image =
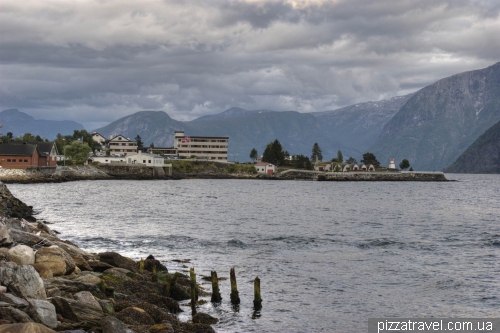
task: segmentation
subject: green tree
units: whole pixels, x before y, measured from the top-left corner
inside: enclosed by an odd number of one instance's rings
[[[380,162],[378,161],[373,153],[368,152],[364,154],[363,153],[363,158],[360,162],[367,165],[371,164],[376,167],[378,167],[380,166]]]
[[[303,169],[310,170],[312,169],[312,165],[310,159],[309,161],[309,157],[302,155],[294,155],[293,157],[292,164],[294,168],[299,169]]]
[[[153,142],[152,142],[149,147],[152,148],[154,148],[155,147]]]
[[[352,157],[349,157],[346,161],[347,164],[357,164],[357,160]]]
[[[320,148],[318,144],[319,143],[314,143],[312,150],[311,161],[322,161],[323,158],[321,149]]]
[[[262,160],[265,162],[272,163],[278,166],[278,165],[282,165],[284,162],[284,153],[283,148],[280,142],[276,139],[276,140],[267,144],[265,151],[264,151]]]
[[[74,130],[73,136],[72,137],[72,141],[79,141],[87,143],[90,148],[94,152],[97,147],[101,147],[99,143],[93,139],[92,134],[88,133],[87,131],[83,129],[84,130]],[[66,144],[68,143],[67,141]]]
[[[254,160],[258,157],[258,153],[256,149],[254,148],[252,148],[252,149],[249,156],[252,160]]]
[[[337,155],[337,159],[339,163],[343,163],[344,160],[343,155],[341,151],[342,150],[338,150]]]
[[[404,170],[410,167],[410,164],[408,160],[407,159],[403,159],[399,165],[400,169]]]
[[[137,135],[134,139],[137,143],[137,147],[139,148],[143,148],[143,142],[140,135]]]
[[[65,146],[64,149],[64,153],[66,157],[71,163],[73,165],[81,165],[87,161],[89,154],[92,150],[86,142],[74,141],[70,144]]]
[[[13,133],[11,132],[7,132],[7,134],[6,135],[9,140],[9,141],[13,139]]]

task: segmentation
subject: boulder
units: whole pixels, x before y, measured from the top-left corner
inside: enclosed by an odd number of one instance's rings
[[[150,333],[174,333],[174,330],[171,324],[169,323],[160,323],[162,324],[157,324],[150,327],[149,332]]]
[[[65,279],[60,277],[57,277],[52,279],[46,279],[43,281],[47,290],[54,288],[58,288],[60,291],[70,293],[76,293],[82,291],[99,292],[100,290],[95,284],[91,284],[82,282]]]
[[[86,274],[84,275],[79,276],[73,280],[75,281],[90,284],[99,285],[101,282],[101,278],[97,276],[90,274]]]
[[[77,247],[77,246],[60,241],[54,241],[58,246],[70,255],[77,266],[79,268],[83,271],[92,271],[92,269],[86,261],[93,259],[93,256],[89,253]]]
[[[103,272],[103,276],[106,275],[110,275],[119,279],[119,280],[128,281],[133,280],[128,276],[134,273],[130,272],[132,271],[122,268],[115,267],[117,268],[112,268],[108,269]]]
[[[144,310],[140,308],[134,307],[129,307],[116,314],[117,318],[126,324],[133,325],[154,325],[155,323],[154,319]]]
[[[14,295],[10,293],[1,293],[0,296],[0,301],[8,304],[13,307],[20,308],[24,308],[28,306],[28,302],[25,300]]]
[[[17,245],[11,248],[10,248],[8,252],[7,253],[7,259],[16,263],[19,265],[27,265],[34,264],[35,262],[35,256],[34,252],[31,247],[24,245]]]
[[[129,258],[123,256],[117,253],[113,252],[106,252],[102,253],[99,253],[99,260],[108,264],[112,265],[112,266],[126,269],[130,271],[134,271],[137,270],[137,263],[133,260]]]
[[[87,262],[93,271],[97,272],[101,272],[101,273],[108,269],[113,268],[114,266],[98,260],[88,260]]]
[[[137,303],[137,307],[142,309],[146,311],[153,319],[157,324],[161,323],[165,321],[168,321],[170,317],[169,318],[168,312],[153,304],[151,304],[146,302],[142,302],[138,304]]]
[[[42,279],[52,278],[53,276],[53,274],[49,267],[47,265],[40,263],[34,263],[32,265],[39,274]]]
[[[89,291],[83,291],[76,293],[73,295],[75,300],[85,303],[94,307],[97,309],[101,309],[102,310],[100,305],[99,303]]]
[[[29,304],[27,312],[34,321],[41,323],[51,328],[56,328],[58,323],[57,322],[57,318],[56,311],[54,305],[47,301],[30,299],[28,300]]]
[[[6,320],[11,323],[21,323],[32,322],[33,320],[24,312],[20,310],[13,307],[0,307],[0,318]]]
[[[46,300],[47,299],[43,281],[33,267],[28,265],[22,265],[10,268],[12,267],[0,267],[0,284],[5,286],[17,296],[26,299],[30,298]]]
[[[14,229],[26,232],[30,232],[29,224],[26,220],[22,219],[10,218],[8,218],[4,220],[4,224],[12,229]]]
[[[55,331],[41,324],[37,323],[29,322],[31,323],[23,323],[13,324],[1,325],[0,328],[0,333],[56,333]]]
[[[81,302],[76,300],[60,297],[55,297],[51,299],[54,305],[58,314],[61,314],[65,318],[77,322],[85,322],[96,325],[100,322],[104,314],[100,306],[97,308],[93,305]]]
[[[53,243],[45,238],[29,232],[26,232],[14,229],[10,229],[10,235],[12,239],[14,242],[24,244],[32,247],[35,246],[49,246],[53,245]]]
[[[4,286],[0,286],[0,294],[5,293],[7,292],[7,288]]]
[[[192,318],[192,322],[195,323],[207,324],[209,325],[216,324],[219,320],[216,318],[204,313],[200,312],[197,312]]]
[[[36,264],[43,264],[49,268],[54,276],[59,276],[69,274],[74,270],[76,265],[71,257],[63,250],[54,244],[53,246],[47,247],[42,248],[36,252],[35,258]]]
[[[158,272],[168,272],[168,271],[167,267],[162,264],[159,260],[153,259],[148,259],[144,260],[144,268],[147,270],[152,272],[153,271],[153,267],[156,266],[157,273]]]
[[[111,316],[107,316],[109,317],[104,317],[101,321],[102,333],[133,333],[132,331],[125,326],[125,324],[116,318]]]
[[[7,246],[13,243],[13,240],[10,233],[10,228],[6,226],[1,226],[0,229],[0,245],[5,246]]]

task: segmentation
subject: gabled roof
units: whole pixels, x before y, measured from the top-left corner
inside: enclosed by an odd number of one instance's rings
[[[265,162],[258,162],[254,165],[257,166],[262,166],[273,165],[274,167],[274,164]]]
[[[40,153],[40,155],[44,156],[48,156],[54,147],[56,151],[56,154],[58,154],[57,147],[54,142],[30,142],[27,144],[30,144],[38,146],[38,149]]]
[[[37,149],[37,145],[32,144],[20,143],[9,143],[5,144],[0,144],[0,155],[6,155],[27,156],[33,156]]]
[[[132,142],[133,141],[123,135],[119,134],[115,136],[108,141],[111,141],[119,137],[123,137],[126,141],[128,141]],[[135,142],[134,140],[133,142]]]

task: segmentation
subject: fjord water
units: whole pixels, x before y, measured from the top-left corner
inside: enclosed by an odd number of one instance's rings
[[[92,252],[116,251],[137,259],[151,254],[165,262],[170,271],[184,271],[193,266],[199,275],[210,275],[210,270],[217,270],[219,277],[229,277],[230,266],[236,268],[241,304],[237,310],[229,304],[229,280],[221,281],[222,304],[214,307],[209,301],[198,310],[219,317],[221,322],[213,327],[219,332],[366,332],[369,317],[498,317],[500,302],[500,175],[446,175],[457,182],[434,183],[412,182],[334,182],[234,180],[128,181],[87,181],[52,184],[7,185],[12,193],[39,212],[38,218],[56,223],[50,226],[60,232],[61,236]],[[261,280],[263,307],[259,313],[253,312],[253,280],[257,275]],[[184,306],[183,321],[190,318],[190,308]],[[190,263],[178,263],[173,259],[190,259]],[[210,292],[210,284],[203,284]]]

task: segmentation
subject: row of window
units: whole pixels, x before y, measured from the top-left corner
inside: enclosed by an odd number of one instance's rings
[[[17,159],[9,159],[5,160],[9,163],[22,162],[23,162],[27,163],[28,161],[28,159],[19,159],[17,162]]]
[[[179,154],[198,154],[202,155],[211,154],[227,154],[227,151],[195,151],[187,150],[186,150],[179,151]]]
[[[199,139],[189,139],[190,142],[227,142],[227,140],[219,139],[221,140],[217,140],[213,139],[215,140]],[[178,139],[178,142],[181,142],[185,139]]]
[[[189,145],[191,146],[185,145],[181,145],[181,147],[185,147],[198,148],[227,148],[227,146],[222,146],[214,145],[216,146],[208,145]]]
[[[115,145],[118,146],[136,146],[136,143],[117,143],[113,142],[113,143],[108,144],[111,146]]]

